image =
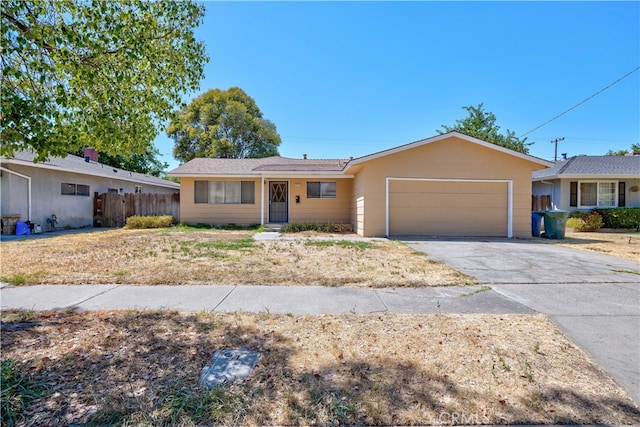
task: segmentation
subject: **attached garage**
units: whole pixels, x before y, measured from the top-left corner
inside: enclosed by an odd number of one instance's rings
[[[439,236],[479,236],[512,237],[513,233],[512,196],[512,180],[491,180],[445,179],[388,177],[387,182],[387,230],[386,235],[399,236],[416,235]]]

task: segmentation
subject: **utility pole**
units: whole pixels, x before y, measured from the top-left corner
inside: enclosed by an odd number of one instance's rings
[[[562,137],[559,137],[561,138],[556,138],[556,139],[551,141],[552,144],[555,144],[554,157],[554,162],[558,161],[557,160],[557,152],[558,142],[562,141],[566,138]]]

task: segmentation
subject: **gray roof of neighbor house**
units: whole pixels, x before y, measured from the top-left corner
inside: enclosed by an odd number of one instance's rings
[[[309,174],[330,174],[341,173],[349,160],[339,159],[296,159],[277,156],[254,159],[202,158],[196,158],[169,172],[169,176],[259,176],[274,172]]]
[[[122,180],[142,184],[151,185],[175,189],[179,189],[180,185],[176,183],[153,176],[124,170],[105,165],[101,163],[92,161],[87,162],[81,157],[70,155],[64,158],[60,157],[52,157],[43,162],[33,163],[36,154],[29,151],[20,151],[15,153],[13,157],[9,158],[4,156],[0,157],[1,163],[16,164],[32,167],[57,170],[99,177]]]
[[[622,178],[635,177],[640,178],[640,156],[593,156],[579,155],[556,163],[551,168],[535,171],[533,173],[533,181],[539,181],[545,179],[568,178],[599,178],[597,177]]]

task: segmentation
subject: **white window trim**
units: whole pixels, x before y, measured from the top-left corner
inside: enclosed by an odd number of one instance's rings
[[[615,180],[578,180],[578,199],[577,208],[585,209],[590,208],[613,208],[618,207],[619,199],[618,201],[619,191],[619,181]],[[614,205],[603,206],[597,205],[598,200],[600,199],[599,195],[601,183],[612,183],[615,185],[614,194],[615,198]],[[581,184],[585,184],[592,183],[597,183],[596,198],[596,205],[582,205],[581,200],[582,202],[581,185]]]

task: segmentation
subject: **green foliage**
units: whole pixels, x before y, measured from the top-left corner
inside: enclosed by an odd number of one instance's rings
[[[227,90],[212,89],[195,98],[190,104],[178,112],[167,128],[167,133],[174,141],[174,157],[183,162],[199,157],[224,158],[259,158],[277,155],[281,139],[274,124],[264,118],[255,101],[239,88],[233,87]]]
[[[336,224],[325,222],[327,223],[309,222],[305,222],[303,223],[289,223],[284,227],[283,232],[288,233],[293,233],[307,231],[314,231],[332,233],[345,233],[352,232],[352,228],[351,224]]]
[[[126,223],[125,228],[132,229],[166,228],[171,226],[174,220],[173,216],[169,215],[164,215],[162,216],[132,216],[126,219]]]
[[[603,225],[603,219],[601,215],[596,212],[586,213],[579,212],[575,212],[571,214],[571,217],[567,221],[567,227],[573,228],[577,231],[582,232],[594,232],[600,230]]]
[[[630,153],[634,154],[635,155],[640,155],[640,143],[635,143],[637,144],[632,144],[629,150],[620,150],[616,151],[610,150],[604,155],[608,156],[624,156]]]
[[[144,153],[177,106],[181,105],[184,91],[196,91],[204,74],[204,64],[207,60],[204,45],[194,38],[194,29],[204,17],[204,6],[191,0],[177,2],[136,0],[113,1],[47,0],[5,0],[2,4],[2,62],[0,154],[11,156],[16,150],[29,149],[37,153],[36,161],[42,161],[52,155],[64,156],[86,145],[108,154]]]
[[[99,153],[99,162],[106,165],[125,170],[159,177],[163,176],[170,164],[161,161],[158,157],[160,153],[158,149],[152,145],[148,145],[143,154],[127,153],[112,155],[105,153]],[[83,157],[85,149],[81,148],[69,154]],[[179,183],[179,180],[171,179],[171,181]]]
[[[640,228],[640,208],[597,208],[592,211],[601,215],[604,223],[604,227],[616,229],[627,229]]]
[[[482,102],[476,107],[472,105],[471,106],[461,107],[468,112],[468,116],[461,120],[457,120],[453,126],[442,125],[437,131],[440,134],[455,131],[516,151],[526,154],[530,153],[528,147],[533,143],[526,143],[527,137],[521,139],[515,136],[515,132],[508,130],[503,134],[499,132],[500,127],[496,125],[496,117],[493,113],[485,111]]]
[[[1,376],[0,391],[0,402],[2,425],[7,426],[13,426],[23,420],[25,411],[31,401],[43,395],[45,388],[42,384],[35,383],[29,375],[12,359],[4,359],[0,364]]]

